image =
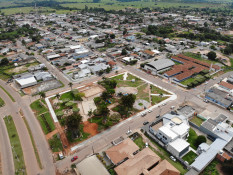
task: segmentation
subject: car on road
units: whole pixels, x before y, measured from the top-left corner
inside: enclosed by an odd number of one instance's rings
[[[142,125],[146,125],[150,122],[146,121],[142,123],[144,124]]]
[[[162,106],[165,106],[166,104],[167,103],[163,103]]]
[[[153,111],[149,109],[148,112],[149,113],[151,113]]]
[[[157,115],[156,118],[159,118],[160,116],[161,115]]]
[[[208,100],[204,99],[203,101],[207,103],[208,103]]]
[[[73,162],[78,159],[78,156],[74,156],[71,160],[71,162]]]
[[[176,162],[176,161],[175,157],[171,156],[170,155],[170,159]]]
[[[125,133],[128,135],[132,133],[132,130],[129,130]]]
[[[145,147],[148,147],[148,142],[146,142],[145,145]]]
[[[146,115],[146,112],[145,112],[140,115],[143,117]]]

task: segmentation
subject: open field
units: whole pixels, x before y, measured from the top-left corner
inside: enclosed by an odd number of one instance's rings
[[[223,8],[227,7],[227,5],[222,3],[222,4],[211,3],[211,1],[208,3],[199,3],[201,2],[195,3],[196,2],[183,3],[178,1],[164,2],[154,2],[153,0],[143,1],[122,2],[115,0],[102,0],[98,3],[93,3],[93,1],[91,0],[68,0],[64,1],[60,0],[55,0],[55,1],[60,3],[60,6],[67,8],[71,8],[84,9],[86,5],[89,8],[103,8],[106,10],[120,10],[124,9],[128,7],[133,8],[177,8],[181,9],[202,8],[210,8],[212,9]],[[24,7],[16,7],[22,5],[18,0],[18,4],[4,0],[0,2],[0,10],[7,15],[9,15],[17,13],[24,13],[35,12],[34,6],[29,6],[29,4]],[[52,7],[38,7],[39,12],[44,14],[49,13],[70,13],[69,9],[64,9],[57,10]],[[26,0],[28,1],[24,1],[24,3],[29,3],[33,2],[30,0]],[[229,0],[225,0],[224,2],[229,2]]]
[[[13,157],[15,169],[16,174],[22,175],[26,174],[26,169],[24,161],[23,153],[19,137],[13,120],[11,116],[6,116],[4,119],[10,141],[11,144]]]

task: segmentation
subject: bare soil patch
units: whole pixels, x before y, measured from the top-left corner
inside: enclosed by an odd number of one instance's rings
[[[85,121],[84,123],[83,121],[84,126],[83,131],[87,133],[90,133],[92,137],[93,136],[95,135],[98,134],[98,125],[95,123],[90,123],[89,121]]]

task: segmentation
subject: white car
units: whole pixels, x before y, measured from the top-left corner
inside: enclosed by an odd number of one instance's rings
[[[145,146],[146,147],[148,147],[148,143],[146,141]]]
[[[153,111],[149,109],[148,112],[149,113],[151,113]]]
[[[170,156],[170,160],[171,159],[176,162],[176,159],[172,156]]]
[[[166,104],[167,103],[163,103],[162,106],[165,106]]]

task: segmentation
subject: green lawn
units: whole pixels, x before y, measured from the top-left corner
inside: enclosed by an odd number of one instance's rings
[[[141,99],[145,100],[149,102],[149,92],[144,90],[148,87],[148,84],[147,83],[137,88],[138,90],[137,96],[136,94],[137,99]]]
[[[145,142],[144,144],[143,139],[140,135],[139,137],[137,137],[134,141],[135,144],[141,149],[145,147]]]
[[[74,97],[71,91],[70,91],[68,92],[67,92],[61,95],[60,100],[69,99],[70,100],[74,100]]]
[[[195,124],[200,127],[201,125],[204,121],[204,120],[196,116],[194,116],[190,121],[194,123]]]
[[[158,94],[171,95],[171,94],[155,86],[151,85],[150,84],[151,90],[151,94]]]
[[[153,144],[157,147],[159,151],[155,150],[154,148],[149,145],[149,146],[152,150],[153,151],[163,160],[165,159],[170,163],[178,170],[179,170],[182,175],[184,175],[188,170],[184,168],[182,164],[177,161],[175,163],[174,161],[170,159],[170,154],[163,148],[157,143],[149,137],[147,136]]]
[[[189,151],[186,155],[182,157],[183,160],[189,162],[187,163],[192,164],[195,160],[195,159],[197,156],[197,154],[192,151]]]
[[[0,107],[2,107],[6,104],[5,103],[1,97],[0,98]]]
[[[32,110],[37,114],[35,115],[39,115],[48,111],[49,110],[45,107],[45,101],[44,100],[39,101],[41,100],[39,98],[38,100],[34,101],[30,106]],[[41,104],[41,102],[42,101],[44,104]]]
[[[4,120],[8,133],[8,137],[9,135],[10,142],[12,149],[13,158],[15,169],[16,174],[22,175],[26,174],[26,169],[24,161],[23,153],[19,137],[13,120],[11,116],[8,116],[4,118]]]
[[[54,129],[55,131],[55,127],[52,117],[51,117],[49,112],[48,112],[44,114],[44,118],[43,115],[43,114],[39,116],[38,115],[38,119],[43,130],[45,134],[49,134],[48,133],[53,131]]]
[[[157,104],[170,97],[165,96],[167,97],[154,96],[151,96],[151,99],[152,103],[151,101],[152,105],[153,105]]]
[[[59,152],[63,150],[63,147],[61,141],[56,134],[52,137],[52,138],[48,140],[50,147],[51,148],[53,152]]]
[[[128,76],[126,80],[123,80],[123,78],[124,74],[118,75],[114,77],[110,78],[116,80],[117,82],[117,87],[137,87],[143,84],[144,82],[144,81],[128,73]],[[136,81],[132,82],[133,78]]]
[[[195,131],[191,128],[190,128],[189,132],[189,136],[187,141],[189,142],[191,147],[196,150],[197,148],[195,144],[195,142],[198,136]]]

